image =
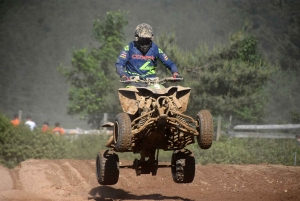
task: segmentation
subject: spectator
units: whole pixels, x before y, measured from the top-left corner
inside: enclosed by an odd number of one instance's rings
[[[56,122],[55,124],[55,128],[52,130],[55,135],[64,135],[65,133],[64,129],[61,127],[60,128],[60,123]]]
[[[36,125],[36,123],[32,121],[31,116],[29,115],[27,115],[25,125],[28,125],[29,126],[31,131],[33,131],[35,129]]]
[[[46,120],[43,124],[42,128],[42,132],[45,132],[50,131],[48,122]]]
[[[12,125],[16,127],[17,126],[21,123],[20,122],[18,114],[14,114],[14,118],[15,119],[11,120]]]

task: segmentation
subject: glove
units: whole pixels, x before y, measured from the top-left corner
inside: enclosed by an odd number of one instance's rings
[[[122,78],[121,76],[121,81],[127,81],[128,79],[128,77],[127,76],[123,76]]]
[[[174,73],[173,76],[173,78],[184,78],[178,74],[179,73]]]
[[[173,78],[184,78],[178,74],[174,74],[176,75],[173,75]]]

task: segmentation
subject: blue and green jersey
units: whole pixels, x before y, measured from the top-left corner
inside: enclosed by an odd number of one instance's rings
[[[132,41],[129,45],[125,46],[123,50],[119,53],[118,59],[115,65],[117,72],[120,76],[126,75],[127,77],[132,76],[139,76],[144,78],[149,77],[156,77],[156,73],[157,61],[160,60],[164,65],[167,68],[172,72],[170,73],[179,72],[176,66],[168,57],[163,51],[159,49],[157,45],[152,42],[152,46],[144,56],[139,49],[135,45]]]

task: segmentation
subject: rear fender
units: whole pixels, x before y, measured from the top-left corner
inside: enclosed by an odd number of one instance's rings
[[[190,94],[191,88],[187,87],[176,86],[172,86],[167,88],[162,88],[158,90],[154,90],[149,88],[139,88],[137,89],[136,87],[122,88],[118,89],[118,92],[119,98],[123,111],[129,114],[133,115],[137,112],[139,107],[137,99],[139,101],[141,93],[145,95],[146,90],[147,92],[148,90],[148,94],[154,94],[159,96],[162,95],[172,96],[177,99],[181,107],[177,109],[180,112],[185,112],[187,108]]]
[[[167,87],[168,95],[171,96],[172,96],[176,98],[182,107],[178,108],[178,111],[182,113],[183,112],[185,112],[187,108],[190,95],[191,89],[192,88],[186,87],[176,86],[172,86],[168,88]]]
[[[137,112],[138,108],[137,99],[140,97],[137,95],[138,91],[135,87],[130,87],[128,88],[122,88],[118,89],[118,92],[119,98],[123,112],[133,115]]]

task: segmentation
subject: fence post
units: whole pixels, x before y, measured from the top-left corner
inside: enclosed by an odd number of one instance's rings
[[[22,120],[22,110],[19,110],[18,115],[20,123]]]
[[[219,114],[218,118],[218,122],[217,131],[216,141],[218,141],[220,137],[221,133],[221,117]]]
[[[104,113],[103,118],[103,124],[107,122],[108,116],[108,114],[106,113]],[[103,127],[103,129],[106,133],[107,128],[105,127]]]
[[[232,127],[232,116],[230,114],[229,122],[229,126],[226,128],[228,128],[228,132]]]
[[[294,153],[294,166],[297,166],[297,153],[300,146],[300,137],[298,134],[296,137],[296,149]]]

